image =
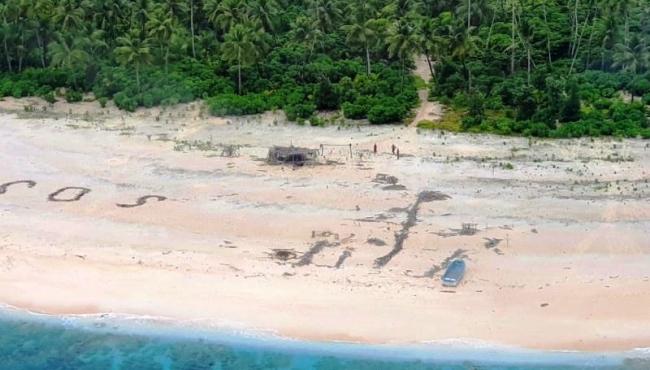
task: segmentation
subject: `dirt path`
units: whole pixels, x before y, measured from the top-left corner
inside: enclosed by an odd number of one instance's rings
[[[437,102],[432,102],[428,101],[428,89],[425,88],[418,91],[420,106],[415,117],[409,126],[413,127],[417,126],[417,123],[423,120],[437,121],[441,119],[444,113],[444,109],[443,105]],[[416,70],[414,71],[415,75],[421,77],[426,82],[430,81],[431,77],[431,73],[427,62],[424,56],[419,56],[416,60]]]

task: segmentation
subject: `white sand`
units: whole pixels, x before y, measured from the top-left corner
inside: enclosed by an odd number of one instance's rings
[[[0,103],[0,183],[33,179],[37,186],[13,185],[0,198],[0,303],[52,314],[100,313],[105,312],[172,317],[179,320],[206,320],[214,324],[262,329],[297,338],[388,343],[402,343],[463,338],[541,349],[616,350],[650,346],[650,149],[645,141],[582,140],[530,142],[526,139],[430,133],[418,135],[415,129],[402,127],[316,128],[285,125],[278,113],[243,120],[201,119],[197,103],[168,110],[142,110],[134,114],[99,109],[96,102],[69,107],[61,102],[44,114],[22,112],[25,101],[6,100]],[[261,161],[272,144],[318,147],[326,143],[326,157],[340,164],[299,168],[270,166]],[[407,216],[406,211],[424,189],[448,194],[451,199],[422,203],[403,250],[383,268],[374,268],[375,259],[389,253]],[[440,270],[431,277],[422,276],[457,251],[467,257],[468,271],[464,283],[454,290],[440,287]],[[194,140],[243,145],[240,158],[220,158],[220,151],[175,150]],[[83,186],[93,190],[77,202],[50,202],[47,195],[65,186]],[[387,190],[372,180],[380,173],[396,176],[406,190]],[[303,254],[321,239],[330,243],[305,266],[295,265]],[[115,207],[151,193],[169,198],[134,208]],[[274,249],[294,250],[298,259],[284,261],[274,258]],[[457,234],[462,223],[477,223],[478,233],[470,237]],[[393,142],[406,157],[396,160],[389,152]],[[486,238],[502,239],[496,248],[485,248]],[[350,255],[338,269],[332,267],[346,250]],[[370,237],[384,240],[385,247],[367,243]],[[374,143],[379,145],[380,155],[370,153]],[[349,159],[349,143],[353,143],[353,158]],[[33,99],[37,111],[43,104]]]

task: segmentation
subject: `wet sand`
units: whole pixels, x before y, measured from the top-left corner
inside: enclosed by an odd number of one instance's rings
[[[7,186],[0,199],[0,303],[51,314],[113,313],[159,316],[219,326],[262,330],[296,338],[374,343],[409,343],[458,339],[533,348],[600,351],[650,347],[650,169],[650,148],[645,140],[588,139],[553,141],[419,132],[404,126],[311,128],[284,123],[280,113],[237,119],[203,117],[198,103],[165,110],[155,109],[128,114],[89,103],[70,106],[60,103],[44,112],[39,100],[0,101],[0,184],[21,180],[35,181]],[[323,165],[299,167],[267,165],[263,160],[270,146],[291,144],[316,148],[324,143]],[[464,282],[456,289],[442,288],[440,277],[451,258],[466,258],[468,269]],[[66,186],[90,189],[76,201],[58,201],[80,195],[74,188],[49,197]],[[222,157],[223,146],[240,145],[238,157]],[[476,234],[463,235],[463,223],[476,224]],[[391,144],[400,148],[400,160],[391,154]],[[34,102],[34,112],[24,112],[25,102]],[[371,153],[375,143],[380,153]]]

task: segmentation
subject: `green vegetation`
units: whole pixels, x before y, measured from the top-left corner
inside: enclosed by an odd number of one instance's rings
[[[83,93],[92,92],[103,107],[111,98],[119,108],[130,111],[137,108],[188,102],[198,98],[206,99],[210,112],[219,115],[238,115],[258,113],[272,109],[283,109],[289,119],[322,122],[313,117],[316,111],[343,110],[348,117],[367,118],[373,123],[399,122],[405,119],[417,104],[416,79],[409,74],[416,45],[412,29],[397,29],[403,15],[389,7],[390,1],[307,0],[303,1],[266,0],[7,0],[0,4],[0,96],[41,96],[54,103],[59,95],[69,102],[80,101]]]
[[[431,100],[440,100],[450,108],[442,122],[422,122],[419,127],[515,135],[550,137],[599,136],[649,137],[648,108],[650,94],[650,2],[642,0],[296,0],[4,0],[0,5],[0,96],[40,96],[49,101],[81,101],[83,93],[92,92],[103,107],[111,98],[119,108],[126,110],[205,99],[212,114],[244,115],[282,108],[289,119],[320,124],[315,112],[338,110],[349,119],[367,118],[373,124],[405,121],[418,102],[417,89],[429,88]],[[424,55],[433,77],[430,82],[411,75],[415,55]]]
[[[446,102],[456,116],[463,131],[547,137],[567,137],[611,135],[627,137],[650,137],[646,96],[650,90],[650,2],[630,0],[611,1],[605,0],[550,0],[544,1],[522,0],[495,1],[485,0],[463,0],[458,7],[434,6],[424,22],[427,55],[434,73],[434,80],[430,90],[430,99]],[[632,94],[631,102],[624,102],[624,94]]]

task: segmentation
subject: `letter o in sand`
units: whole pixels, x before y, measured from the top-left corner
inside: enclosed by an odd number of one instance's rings
[[[86,188],[82,187],[64,187],[49,195],[48,198],[49,201],[58,202],[71,202],[80,200],[83,196],[91,192],[91,189]],[[58,196],[63,193],[70,190],[76,190],[77,192],[75,196],[70,198],[64,199],[59,199]]]

